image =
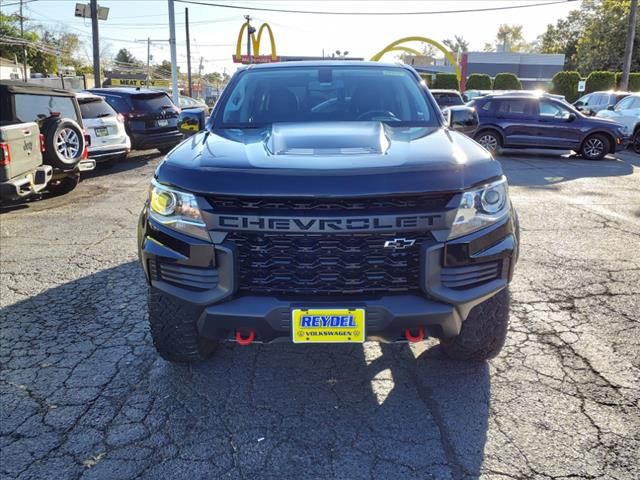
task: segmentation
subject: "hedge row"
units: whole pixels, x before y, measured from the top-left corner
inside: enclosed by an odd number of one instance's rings
[[[581,79],[580,74],[576,71],[561,71],[556,73],[552,79],[552,84],[551,93],[562,95],[571,103],[578,99],[580,95],[578,91],[578,83]]]
[[[466,83],[466,89],[471,90],[491,90],[492,86],[492,81],[491,77],[487,74],[478,74],[474,73],[469,76]]]
[[[459,85],[456,74],[444,73],[438,73],[433,84],[432,88],[437,89],[452,89],[457,90],[459,89]]]
[[[578,83],[581,79],[580,73],[573,71],[562,71],[553,76],[552,83],[552,87],[551,92],[562,95],[570,102],[577,100],[581,95],[595,91],[610,90],[614,90],[619,89],[622,75],[621,72],[597,71],[592,72],[586,79],[585,92],[577,92]],[[629,80],[628,91],[636,92],[640,90],[640,72],[630,73]]]

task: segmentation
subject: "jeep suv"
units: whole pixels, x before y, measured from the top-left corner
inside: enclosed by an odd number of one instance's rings
[[[87,159],[87,148],[90,138],[85,134],[78,103],[73,93],[62,89],[49,88],[16,81],[0,81],[0,198],[4,200],[15,200],[46,189],[55,194],[67,193],[75,188],[79,181],[81,171],[92,170],[95,166],[95,161]]]
[[[117,112],[123,115],[125,123],[125,129],[131,140],[131,148],[140,150],[157,148],[161,153],[166,153],[183,140],[183,136],[178,130],[178,120],[179,110],[165,92],[157,90],[140,88],[123,88],[96,88],[88,90],[88,92],[104,97],[108,104]]]
[[[250,66],[236,73],[212,113],[206,129],[174,149],[157,167],[139,222],[138,239],[140,260],[149,285],[148,308],[152,339],[161,356],[172,361],[195,361],[207,357],[222,340],[242,344],[283,340],[299,343],[361,343],[366,340],[419,342],[427,336],[439,337],[444,352],[453,358],[479,360],[497,355],[505,340],[509,315],[509,285],[518,255],[518,224],[501,166],[484,148],[446,124],[437,104],[412,67],[368,62],[297,62]],[[449,117],[453,126],[459,113],[468,119],[468,112],[454,110]]]

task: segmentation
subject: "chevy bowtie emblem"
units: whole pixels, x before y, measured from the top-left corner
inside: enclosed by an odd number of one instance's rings
[[[399,239],[387,240],[384,244],[384,248],[403,249],[411,247],[415,244],[415,240],[413,239],[397,238]]]

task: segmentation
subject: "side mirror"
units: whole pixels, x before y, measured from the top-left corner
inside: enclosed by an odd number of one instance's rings
[[[615,105],[608,105],[607,110],[613,111],[615,109]]]
[[[577,109],[577,107],[581,107],[585,104],[581,101],[576,101],[574,105]]]
[[[479,118],[475,108],[463,106],[453,106],[445,109],[443,113],[450,129],[458,131],[470,136],[476,131],[479,125]]]
[[[204,128],[204,112],[193,109],[187,109],[181,111],[178,118],[178,129],[183,135],[188,136],[195,134]]]
[[[569,113],[566,118],[566,119],[567,122],[571,122],[575,120],[577,117],[575,113]]]

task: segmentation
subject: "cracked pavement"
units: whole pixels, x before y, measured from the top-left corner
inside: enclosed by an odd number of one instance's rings
[[[242,479],[329,478],[472,479],[635,479],[640,478],[640,157],[627,152],[599,163],[545,154],[515,152],[501,156],[522,225],[522,251],[512,288],[511,329],[502,355],[489,363],[467,364],[443,359],[434,340],[413,346],[369,343],[362,346],[226,345],[212,359],[194,366],[172,365],[160,359],[151,345],[146,318],[145,285],[135,249],[137,216],[158,156],[141,153],[111,170],[89,173],[73,193],[6,209],[0,216],[0,477],[10,479]]]

